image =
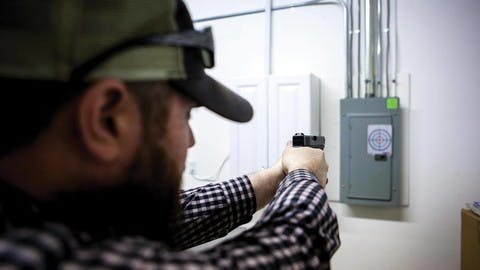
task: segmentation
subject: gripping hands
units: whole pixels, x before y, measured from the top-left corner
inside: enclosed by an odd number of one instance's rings
[[[305,169],[315,174],[320,183],[322,187],[325,187],[328,182],[327,174],[329,166],[328,165],[325,158],[324,151],[318,148],[306,147],[293,147],[290,140],[283,152],[280,160],[282,169],[285,174],[298,169]]]

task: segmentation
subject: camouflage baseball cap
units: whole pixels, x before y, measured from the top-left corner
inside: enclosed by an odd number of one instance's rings
[[[112,77],[119,78],[125,81],[168,81],[172,87],[188,95],[200,104],[221,115],[234,121],[245,122],[250,120],[253,115],[252,107],[246,100],[206,74],[204,69],[214,66],[214,55],[213,38],[210,29],[199,31],[194,29],[189,13],[183,2],[173,0],[6,0],[0,3],[0,77],[7,78],[58,81],[92,81],[99,78]]]

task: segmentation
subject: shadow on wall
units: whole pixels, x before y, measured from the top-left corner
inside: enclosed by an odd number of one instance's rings
[[[392,221],[396,221],[411,222],[412,218],[409,212],[409,207],[380,207],[362,206],[352,205],[340,204],[342,216],[346,217],[370,219]]]

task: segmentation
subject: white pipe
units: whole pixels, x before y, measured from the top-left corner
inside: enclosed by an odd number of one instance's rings
[[[397,60],[398,53],[398,39],[397,22],[398,24],[397,17],[397,0],[393,0],[393,4],[391,5],[393,8],[393,13],[392,11],[393,16],[392,20],[393,24],[394,25],[390,28],[394,30],[393,31],[391,30],[393,41],[390,43],[393,45],[392,54],[392,69],[391,73],[393,77],[392,80],[394,88],[394,93],[392,95],[397,96],[397,81],[398,59]]]
[[[366,0],[365,3],[365,97],[371,97],[375,96],[375,61],[375,40],[376,42],[375,35],[375,6],[376,8],[375,1],[377,0]]]
[[[347,5],[346,1],[342,1],[342,5],[344,13],[345,35],[345,42],[346,50],[345,48],[346,56],[345,62],[346,70],[346,76],[345,80],[346,88],[346,98],[353,98],[353,87],[352,83],[353,79],[353,64],[352,57],[353,59],[352,53],[353,43],[352,39],[353,31],[352,5]]]
[[[386,87],[387,97],[391,97],[390,84],[390,59],[391,55],[390,40],[391,31],[390,30],[390,8],[391,8],[390,4],[390,0],[386,0],[386,30],[385,28],[386,34],[386,38],[385,67],[385,72],[386,84],[385,82]]]
[[[272,34],[273,30],[272,21],[272,0],[265,0],[265,73],[265,78],[266,78],[265,82],[266,100],[266,105],[268,109],[270,105],[269,88],[269,80],[272,73]],[[270,136],[270,131],[267,127],[266,131],[267,133],[266,135],[268,139]],[[266,119],[269,119],[269,110],[266,110],[266,116],[265,114]],[[267,163],[270,159],[268,150],[266,154],[267,156]]]
[[[344,0],[309,0],[311,1],[306,1],[288,5],[283,5],[275,7],[263,9],[260,9],[243,12],[235,13],[198,19],[193,21],[194,23],[207,21],[221,19],[267,12],[267,9],[270,11],[268,12],[299,7],[332,4],[340,5],[342,7],[344,16],[345,36],[345,74],[345,89],[347,97],[352,97],[352,76],[351,45],[350,47],[352,33],[351,28],[349,24],[350,21],[348,9],[348,6]]]
[[[267,76],[271,75],[272,71],[272,60],[271,62],[272,56],[272,0],[265,0],[265,36],[266,34],[265,43],[265,76]]]
[[[376,0],[376,9],[375,40],[375,78],[375,88],[374,88],[376,92],[375,97],[382,97],[383,73],[383,44],[382,39],[383,41],[382,22],[382,0]]]
[[[361,0],[357,0],[357,22],[358,32],[356,38],[357,36],[357,56],[356,54],[357,60],[357,98],[360,98],[361,94],[361,29]]]

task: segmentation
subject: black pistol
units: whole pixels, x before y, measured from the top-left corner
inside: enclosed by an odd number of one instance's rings
[[[309,135],[305,135],[302,133],[295,133],[292,138],[293,147],[301,147],[305,146],[307,147],[318,148],[324,150],[325,144],[325,137],[323,136]]]

